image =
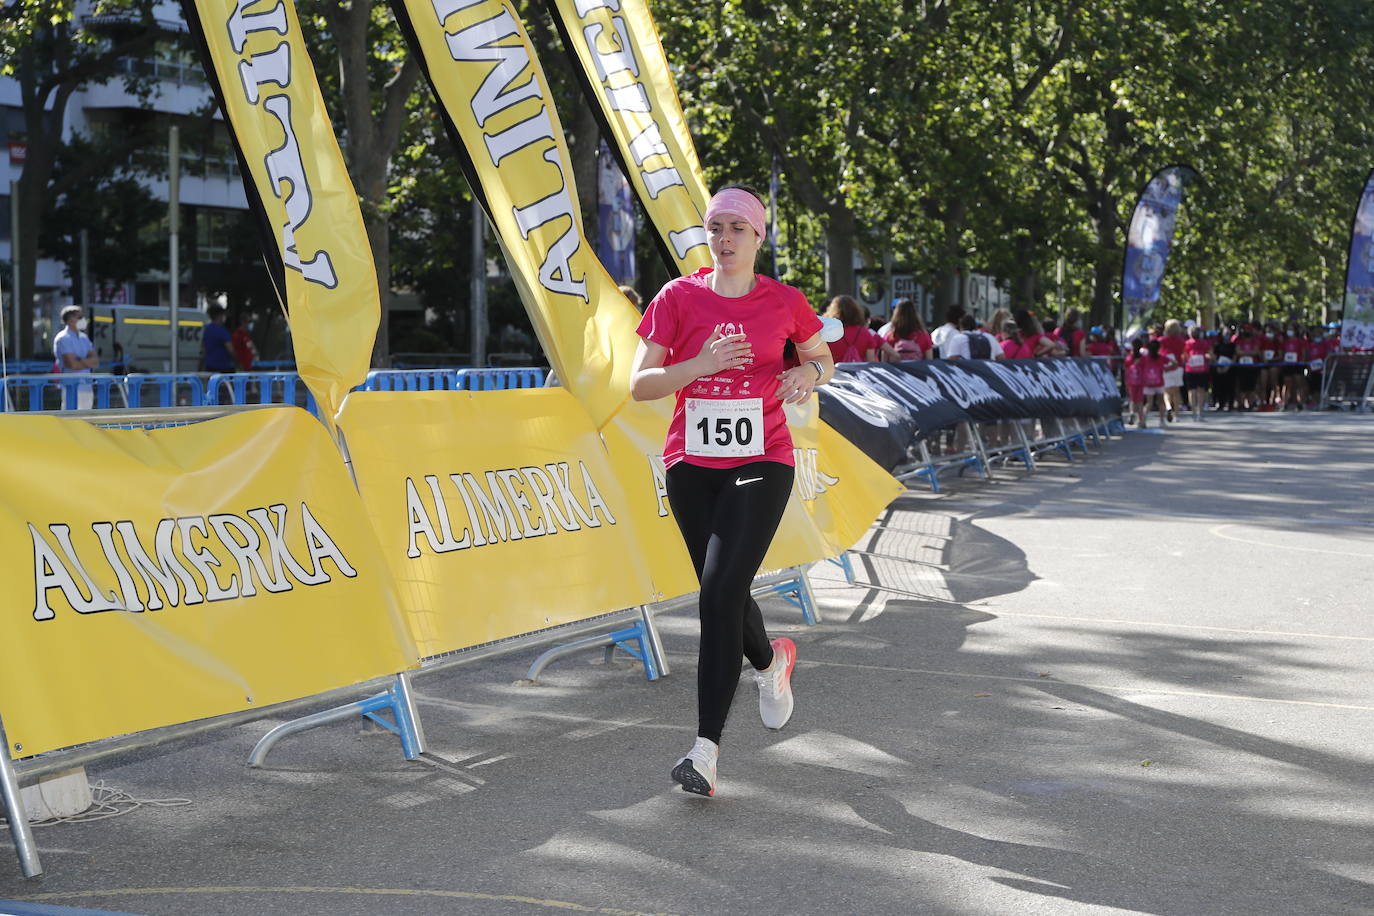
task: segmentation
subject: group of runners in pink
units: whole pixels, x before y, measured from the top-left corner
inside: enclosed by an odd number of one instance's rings
[[[1199,422],[1206,411],[1256,411],[1299,410],[1313,407],[1321,392],[1327,357],[1340,352],[1339,336],[1318,325],[1308,327],[1293,319],[1285,323],[1271,322],[1260,327],[1246,324],[1222,330],[1206,330],[1196,325],[1186,328],[1173,319],[1132,340],[1125,356],[1124,379],[1135,425],[1144,428],[1153,409],[1161,426],[1174,420],[1186,409]]]

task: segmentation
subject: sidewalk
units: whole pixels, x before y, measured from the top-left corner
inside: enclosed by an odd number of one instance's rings
[[[941,497],[913,490],[896,502],[859,546],[854,587],[829,563],[812,568],[824,623],[812,629],[780,598],[764,604],[771,631],[798,641],[797,714],[781,733],[759,726],[752,682],[743,682],[725,735],[717,798],[690,797],[671,784],[667,772],[695,734],[695,621],[685,613],[660,617],[673,675],[652,684],[628,660],[602,665],[597,651],[556,662],[534,686],[519,683],[534,652],[416,679],[432,760],[406,763],[393,736],[363,722],[321,728],[283,741],[260,771],[243,764],[269,720],[89,768],[89,776],[145,800],[190,799],[184,807],[141,807],[120,818],[36,830],[47,878],[23,881],[9,843],[0,844],[0,900],[158,916],[344,916],[348,914],[1006,914],[1374,914],[1374,618],[1374,418],[1331,414],[1248,415],[1183,420],[1161,433],[1129,433],[1086,461],[1047,458],[1035,475],[1000,469],[995,483],[948,477]]]

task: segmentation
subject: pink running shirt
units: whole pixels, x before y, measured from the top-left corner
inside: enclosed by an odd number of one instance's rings
[[[1204,373],[1208,371],[1207,357],[1212,352],[1212,343],[1204,339],[1195,340],[1190,338],[1184,343],[1184,357],[1182,361],[1186,373]]]
[[[682,461],[702,467],[733,468],[761,459],[794,466],[793,445],[782,401],[777,397],[778,375],[784,371],[783,348],[788,338],[800,345],[819,332],[823,324],[799,290],[757,274],[755,288],[741,298],[720,297],[706,284],[712,268],[702,268],[692,275],[671,280],[650,303],[636,332],[642,337],[669,349],[665,367],[695,358],[718,324],[728,333],[745,333],[753,351],[753,364],[700,378],[676,392],[676,403],[664,446],[664,463],[669,468]],[[690,441],[687,428],[688,413],[693,419]],[[762,430],[753,428],[761,410]],[[718,456],[710,452],[736,452]]]

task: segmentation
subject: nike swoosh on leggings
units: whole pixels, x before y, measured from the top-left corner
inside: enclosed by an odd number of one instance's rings
[[[750,483],[760,481],[764,478],[761,477],[755,477],[757,478],[743,479],[737,479],[734,485],[739,486]]]

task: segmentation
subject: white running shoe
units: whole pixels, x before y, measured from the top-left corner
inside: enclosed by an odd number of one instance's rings
[[[790,681],[796,661],[796,647],[793,640],[784,637],[771,640],[775,658],[769,668],[755,673],[759,688],[759,706],[761,719],[766,728],[781,729],[788,721],[792,715],[794,704]]]
[[[709,797],[714,796],[719,752],[719,746],[708,739],[698,737],[694,745],[687,755],[679,760],[671,772],[672,779],[679,783],[684,791]]]

